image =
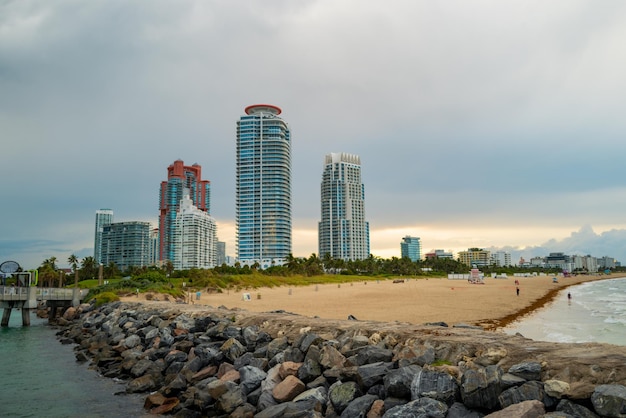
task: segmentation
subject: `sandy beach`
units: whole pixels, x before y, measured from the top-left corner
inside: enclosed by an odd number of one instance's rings
[[[553,276],[543,276],[500,279],[486,278],[483,284],[472,284],[465,280],[433,279],[407,279],[402,283],[394,283],[392,279],[342,284],[329,284],[298,287],[279,287],[242,290],[237,292],[232,290],[222,293],[209,293],[202,291],[198,301],[195,293],[189,295],[194,308],[198,309],[205,305],[216,307],[239,308],[254,312],[264,312],[281,310],[306,316],[330,319],[347,319],[350,314],[360,320],[368,320],[390,322],[396,321],[417,324],[442,321],[452,325],[461,323],[481,325],[487,329],[499,328],[541,307],[556,297],[566,298],[566,293],[559,296],[560,290],[572,285],[590,281],[621,277],[616,275],[589,276],[580,275],[573,277],[558,277],[558,283],[553,283]],[[124,301],[154,302],[145,300],[145,294],[138,297],[123,297]],[[514,284],[517,279],[520,285]]]

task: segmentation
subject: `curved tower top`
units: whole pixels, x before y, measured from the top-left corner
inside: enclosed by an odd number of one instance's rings
[[[270,113],[276,115],[282,114],[282,110],[278,106],[267,104],[256,104],[254,105],[250,105],[245,108],[245,113],[248,115],[254,115],[260,113]]]

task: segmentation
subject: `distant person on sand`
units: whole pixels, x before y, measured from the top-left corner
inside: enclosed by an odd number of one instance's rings
[[[567,294],[568,300],[570,300],[572,299],[571,293],[568,292],[568,296]]]
[[[518,286],[516,289],[517,296],[519,296],[520,292],[520,290]]]

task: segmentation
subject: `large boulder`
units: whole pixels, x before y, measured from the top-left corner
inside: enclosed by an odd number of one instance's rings
[[[328,395],[333,408],[337,413],[341,414],[353,400],[361,396],[362,393],[357,383],[351,381],[346,383],[337,382],[330,387]]]
[[[459,396],[459,386],[456,380],[447,373],[429,370],[424,369],[414,377],[411,387],[411,399],[415,400],[422,397],[427,397],[441,401],[451,406]]]
[[[483,408],[489,410],[495,409],[499,406],[499,402],[498,398],[502,391],[500,379],[502,375],[502,369],[497,366],[488,366],[484,368],[466,370],[463,374],[461,382],[461,396],[464,404],[470,408]]]
[[[448,408],[446,404],[431,398],[421,398],[402,405],[396,406],[388,410],[383,416],[383,418],[445,418],[447,414]]]
[[[617,418],[622,418],[626,417],[626,387],[621,385],[601,385],[596,387],[591,397],[592,403],[596,412],[604,417]]]
[[[386,374],[384,378],[383,377],[384,386],[388,396],[393,397],[407,399],[411,399],[412,395],[411,387],[414,379],[423,369],[417,365],[410,365],[393,370]]]
[[[540,381],[542,368],[541,364],[537,362],[522,362],[514,365],[509,368],[508,373],[509,373],[522,378],[526,380],[533,380]]]

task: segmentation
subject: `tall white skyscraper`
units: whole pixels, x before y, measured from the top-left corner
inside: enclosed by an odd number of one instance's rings
[[[281,109],[274,105],[260,104],[246,107],[245,114],[237,122],[236,155],[236,218],[237,258],[243,263],[259,262],[263,269],[273,262],[283,260],[292,252],[291,193],[291,143],[290,130],[286,122],[279,117]]]
[[[215,266],[217,261],[217,230],[216,221],[206,212],[195,206],[189,195],[189,191],[185,190],[184,196],[180,203],[180,207],[176,215],[173,232],[173,251],[174,255],[173,264],[175,269],[179,270],[195,268],[211,268]]]
[[[94,255],[93,257],[96,265],[100,264],[103,260],[102,249],[102,239],[103,227],[112,223],[113,223],[113,210],[109,209],[101,209],[96,211],[95,225],[94,244]]]
[[[326,155],[321,185],[321,220],[319,224],[319,257],[323,259],[328,253],[333,259],[356,260],[368,258],[370,253],[369,236],[369,223],[365,221],[365,210],[364,203],[365,199],[364,186],[361,179],[361,166],[359,156],[345,153],[333,153]]]

